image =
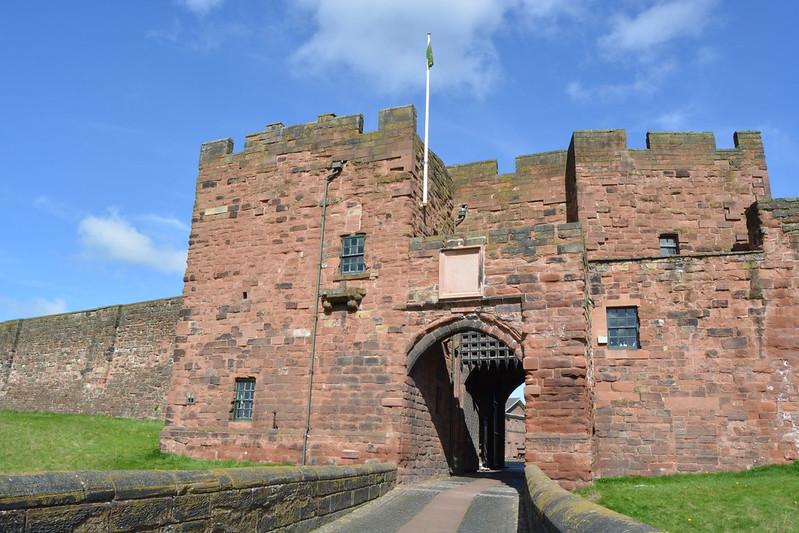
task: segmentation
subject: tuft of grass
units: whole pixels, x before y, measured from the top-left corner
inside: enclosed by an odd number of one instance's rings
[[[0,411],[0,473],[31,473],[49,471],[90,470],[152,469],[159,470],[186,470],[218,467],[267,466],[262,464],[227,460],[198,460],[178,455],[161,453],[159,447],[159,434],[165,425],[161,421],[128,419],[100,416],[30,412]]]
[[[703,474],[682,474],[659,477],[640,477],[636,476],[596,480],[592,485],[579,489],[577,493],[611,509],[672,533],[685,532],[729,532],[736,531],[769,532],[799,532],[799,460],[791,464],[760,467],[746,471]]]

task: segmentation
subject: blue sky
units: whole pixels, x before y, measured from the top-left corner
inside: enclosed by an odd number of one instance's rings
[[[629,146],[642,148],[646,130],[699,130],[716,132],[719,147],[730,147],[735,129],[762,129],[774,196],[799,196],[799,123],[796,98],[799,82],[796,36],[799,3],[786,1],[759,2],[707,0],[606,1],[592,0],[401,0],[297,0],[293,1],[197,0],[45,2],[30,0],[5,4],[0,22],[0,135],[3,247],[0,257],[0,320],[122,303],[180,294],[200,142],[230,136],[240,148],[245,136],[271,122],[302,123],[328,112],[365,114],[366,129],[375,129],[378,109],[412,102],[423,117],[425,32],[432,31],[436,61],[432,74],[431,147],[449,163],[498,158],[501,171],[512,171],[515,155],[565,148],[574,129],[627,128]]]

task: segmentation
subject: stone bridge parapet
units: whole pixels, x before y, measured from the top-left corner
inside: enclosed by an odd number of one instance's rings
[[[325,466],[307,467],[262,467],[180,471],[154,471],[62,472],[27,475],[0,476],[0,531],[11,533],[26,531],[140,531],[144,529],[164,531],[274,531],[290,527],[292,531],[309,531],[346,513],[356,506],[385,494],[393,487],[396,479],[396,466],[391,464],[370,464],[346,467]]]

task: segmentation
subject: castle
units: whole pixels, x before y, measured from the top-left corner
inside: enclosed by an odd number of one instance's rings
[[[518,157],[514,174],[498,174],[496,161],[448,166],[431,153],[429,202],[422,203],[422,151],[413,106],[381,110],[378,131],[364,133],[362,116],[321,115],[316,122],[288,127],[278,123],[248,137],[239,153],[229,139],[203,144],[182,298],[61,316],[0,323],[0,407],[71,410],[113,412],[114,404],[130,416],[163,416],[162,450],[197,456],[331,465],[393,460],[406,480],[503,464],[505,405],[509,392],[525,383],[526,458],[567,487],[608,476],[740,469],[799,457],[799,200],[772,199],[760,133],[737,131],[733,149],[718,149],[711,133],[649,133],[646,149],[628,149],[624,130],[576,131],[566,150]],[[55,348],[42,320],[73,332],[59,337],[75,349]],[[69,366],[60,372],[55,360],[69,353]],[[71,372],[77,382],[68,386],[58,380]],[[32,401],[47,386],[51,397]],[[91,330],[88,341],[76,333]]]

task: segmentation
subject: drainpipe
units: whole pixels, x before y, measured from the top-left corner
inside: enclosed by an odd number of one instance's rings
[[[318,321],[319,315],[319,304],[321,285],[321,277],[324,259],[324,249],[327,205],[329,185],[332,180],[339,176],[343,168],[344,161],[333,161],[331,167],[331,173],[325,177],[325,183],[322,204],[321,226],[320,235],[319,258],[314,305],[314,311],[311,340],[312,340],[309,364],[309,375],[306,402],[306,408],[305,425],[303,437],[302,458],[301,464],[305,466],[307,462],[308,440],[310,430],[312,394],[315,360]]]

